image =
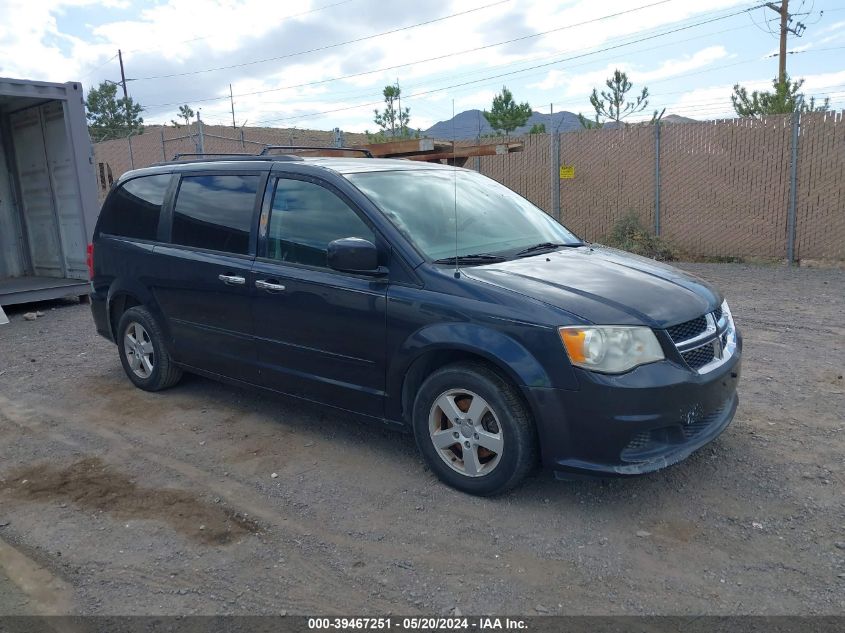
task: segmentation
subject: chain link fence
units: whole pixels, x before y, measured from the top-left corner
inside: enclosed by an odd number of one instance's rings
[[[697,257],[738,258],[845,260],[845,122],[842,112],[773,116],[762,120],[740,119],[567,132],[559,135],[536,135],[525,138],[524,154],[485,157],[468,165],[520,192],[585,239],[600,242],[624,214],[634,212],[646,226],[686,256]],[[559,209],[554,203],[554,187],[559,187]],[[557,154],[559,158],[556,165],[550,161]]]
[[[764,120],[734,119],[721,121],[649,125],[526,136],[522,153],[472,158],[466,165],[501,182],[547,211],[584,239],[600,242],[623,216],[634,211],[643,223],[682,254],[689,257],[845,260],[845,123],[842,112],[772,116]],[[334,146],[336,132],[270,128],[231,129],[221,126],[148,128],[142,135],[95,144],[101,201],[115,178],[127,170],[171,159],[177,153],[207,152],[212,153],[256,153],[267,144]],[[347,145],[367,143],[365,134],[346,134]]]
[[[114,181],[125,172],[173,159],[176,154],[204,153],[235,153],[258,154],[266,145],[334,146],[338,135],[333,131],[322,131],[274,128],[234,128],[193,123],[189,126],[148,126],[142,134],[95,143],[95,167],[99,182],[99,197],[101,203]],[[367,142],[365,134],[344,133],[344,141],[349,144],[362,144]]]

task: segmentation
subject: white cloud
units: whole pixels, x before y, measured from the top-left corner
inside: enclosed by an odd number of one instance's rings
[[[534,104],[566,98],[584,108],[593,86],[601,86],[615,67],[625,69],[637,88],[669,79],[683,81],[684,75],[731,57],[736,47],[728,37],[696,48],[676,36],[665,59],[624,49],[553,66],[492,79],[487,78],[611,46],[722,11],[726,13],[747,6],[747,0],[712,0],[706,3],[674,1],[635,11],[627,0],[523,0],[487,7],[474,13],[324,51],[220,71],[129,83],[131,95],[148,108],[145,117],[149,123],[171,120],[178,102],[202,108],[204,119],[229,120],[228,86],[233,85],[237,121],[273,121],[272,125],[341,126],[352,131],[372,127],[372,102],[380,102],[381,87],[399,78],[411,109],[414,126],[450,118],[453,98],[456,110],[487,107],[503,83],[513,88],[516,99]],[[240,64],[358,38],[488,4],[494,0],[431,0],[415,3],[386,3],[375,0],[349,0],[327,10],[305,15],[301,13],[343,0],[308,0],[296,3],[267,0],[167,0],[135,10],[123,0],[0,0],[0,75],[60,81],[80,79],[89,85],[105,78],[117,79],[116,61],[98,69],[122,47],[129,79]],[[282,88],[443,55],[443,59],[300,88]],[[510,44],[468,52],[459,52],[554,29],[558,30]],[[74,13],[76,7],[96,7],[96,20],[89,9],[84,16],[95,24],[85,27]],[[844,22],[828,26],[821,34],[837,37]],[[300,114],[336,110],[318,117],[284,121]],[[615,12],[629,13],[587,24],[574,26]],[[72,23],[74,36],[61,32]],[[428,93],[449,85],[456,88]]]
[[[845,20],[841,21],[838,21],[819,30],[819,34],[823,34],[840,30],[845,29]]]

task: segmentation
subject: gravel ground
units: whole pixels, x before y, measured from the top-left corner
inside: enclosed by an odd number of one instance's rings
[[[11,324],[0,327],[0,613],[68,612],[77,614],[368,613],[487,614],[845,614],[845,380],[845,275],[844,271],[688,263],[684,267],[723,288],[746,340],[740,407],[733,425],[716,441],[673,468],[635,479],[562,483],[540,474],[514,493],[495,499],[475,499],[441,486],[418,458],[411,437],[314,405],[260,395],[192,376],[170,391],[152,395],[134,388],[123,374],[115,347],[95,334],[88,307],[67,301],[37,306],[46,314],[33,322],[22,319],[31,306],[10,310]]]

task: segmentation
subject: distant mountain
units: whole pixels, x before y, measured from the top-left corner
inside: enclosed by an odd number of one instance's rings
[[[478,136],[491,135],[493,131],[480,110],[473,109],[459,113],[453,119],[442,121],[423,131],[423,135],[430,138],[446,140],[475,140]],[[534,111],[525,126],[519,128],[510,134],[515,137],[527,134],[534,124],[544,124],[547,132],[557,131],[562,132],[576,131],[583,129],[577,115],[566,111],[557,112],[551,115]],[[697,122],[697,120],[677,115],[672,114],[662,117],[662,123],[684,123]],[[616,125],[612,122],[604,124],[606,128],[612,128]]]
[[[453,119],[442,121],[423,131],[424,136],[432,138],[447,140],[473,140],[480,136],[489,135],[494,132],[485,119],[481,110],[474,109],[459,113]],[[575,130],[581,128],[577,115],[564,111],[550,115],[534,111],[529,119],[526,125],[515,130],[510,136],[519,136],[527,133],[534,124],[544,124],[547,132],[557,131],[562,132]]]
[[[662,123],[684,123],[699,122],[695,119],[691,118],[673,114],[669,114],[671,115],[664,116],[661,120]]]

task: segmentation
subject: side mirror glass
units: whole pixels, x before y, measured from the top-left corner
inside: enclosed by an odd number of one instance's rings
[[[378,253],[374,244],[368,240],[352,237],[332,241],[328,244],[327,253],[327,263],[329,267],[337,271],[363,274],[378,275],[386,274],[386,268],[378,266]]]

